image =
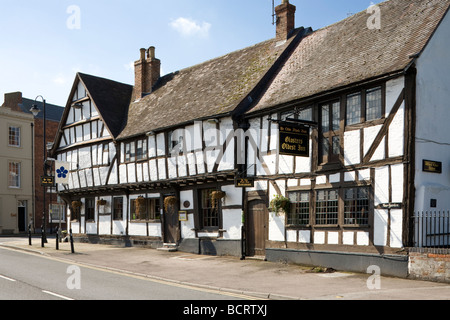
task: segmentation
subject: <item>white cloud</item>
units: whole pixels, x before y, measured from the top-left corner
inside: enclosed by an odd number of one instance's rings
[[[134,71],[134,61],[131,61],[126,64],[124,64],[124,66],[125,70],[130,71]]]
[[[191,19],[181,17],[169,23],[171,27],[178,32],[183,36],[189,37],[194,36],[198,36],[204,38],[208,37],[210,28],[211,28],[211,24],[206,22],[199,23]]]
[[[65,85],[68,81],[67,77],[65,76],[61,73],[57,75],[53,78],[53,83],[57,85]]]

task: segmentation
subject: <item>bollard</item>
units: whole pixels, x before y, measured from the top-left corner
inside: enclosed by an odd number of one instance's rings
[[[31,223],[28,228],[29,241],[29,245],[32,246],[32,240],[31,227]]]
[[[72,229],[70,229],[70,238],[71,250],[72,254],[75,253],[74,248],[73,240]]]
[[[58,231],[58,227],[56,227],[56,250],[59,250],[59,242]]]
[[[45,227],[41,226],[41,247],[44,248],[45,246],[45,241],[44,228]]]

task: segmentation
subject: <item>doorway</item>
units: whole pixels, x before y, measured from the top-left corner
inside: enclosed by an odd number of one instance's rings
[[[27,230],[27,215],[26,217],[27,209],[27,205],[26,201],[19,201],[18,206],[18,227],[19,233],[28,231]]]
[[[263,199],[253,200],[248,203],[247,233],[247,256],[264,256],[265,252],[266,240],[268,240],[268,219],[269,215],[266,202]]]

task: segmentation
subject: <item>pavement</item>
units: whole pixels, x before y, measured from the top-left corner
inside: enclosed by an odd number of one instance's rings
[[[235,257],[223,257],[199,255],[181,252],[170,252],[138,247],[124,247],[98,244],[74,243],[75,254],[71,252],[70,243],[64,242],[59,244],[59,250],[56,250],[56,240],[51,238],[43,249],[39,238],[33,238],[31,247],[26,236],[22,238],[0,238],[0,247],[13,250],[19,250],[49,258],[57,259],[70,264],[76,264],[139,276],[174,284],[180,284],[200,288],[217,290],[250,296],[256,299],[283,300],[450,300],[450,284],[386,277],[377,277],[371,274],[361,274],[337,271],[325,272],[309,267],[283,263],[268,262],[258,259],[241,260]]]

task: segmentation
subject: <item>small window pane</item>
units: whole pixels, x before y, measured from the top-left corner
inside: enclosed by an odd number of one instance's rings
[[[298,116],[299,121],[300,120],[311,121],[313,120],[312,109],[313,108],[309,108],[301,111],[300,112]]]
[[[322,128],[322,132],[325,133],[330,131],[330,120],[329,107],[328,105],[324,105],[321,109]]]
[[[349,95],[347,98],[347,115],[346,119],[347,121],[347,125],[357,124],[361,122],[361,95],[362,94],[358,93],[357,94]]]
[[[345,190],[344,201],[345,206],[344,209],[344,223],[347,225],[368,225],[369,221],[369,192],[368,188],[353,188]]]
[[[330,146],[329,139],[324,137],[323,139],[322,137],[322,157],[328,157],[329,155]]]
[[[291,211],[288,216],[288,224],[293,225],[308,225],[310,216],[310,192],[293,192],[288,194],[292,204]]]
[[[10,162],[9,165],[9,171],[8,186],[11,188],[20,188],[20,175],[21,167],[20,163]]]
[[[118,198],[114,198],[113,209],[113,220],[123,220],[123,198],[121,197],[116,197]]]
[[[340,130],[340,104],[341,103],[337,102],[332,105],[332,130],[335,131]]]
[[[95,219],[95,198],[87,198],[85,204],[85,219],[88,221],[94,221]]]
[[[9,127],[9,146],[20,147],[20,128],[18,127]]]
[[[317,191],[316,208],[316,224],[321,225],[333,225],[338,224],[338,194],[337,190],[323,190]]]
[[[220,200],[213,200],[211,196],[214,189],[207,189],[201,191],[201,208],[203,227],[208,228],[219,228],[219,212]]]
[[[333,150],[333,154],[335,155],[339,155],[340,153],[340,137],[338,136],[334,136],[333,138],[332,136],[333,147],[332,145]]]
[[[368,121],[372,120],[379,119],[382,117],[382,98],[381,87],[377,87],[379,88],[372,89],[367,91],[366,96],[366,120]]]

